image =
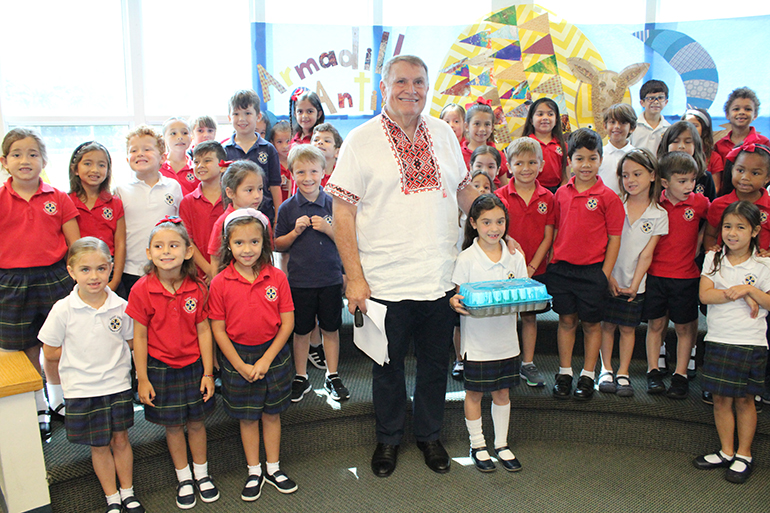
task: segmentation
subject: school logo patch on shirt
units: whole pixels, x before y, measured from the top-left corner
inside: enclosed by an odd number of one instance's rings
[[[744,279],[744,284],[749,285],[755,285],[757,281],[757,277],[755,275],[751,274],[747,274]]]
[[[696,184],[695,192],[699,194],[704,194],[705,190],[705,188],[702,184],[698,184],[697,186]]]
[[[688,207],[684,210],[683,217],[686,221],[691,221],[695,218],[695,213],[693,209]]]
[[[325,217],[324,215],[324,220],[330,225],[332,225],[333,220],[331,215],[326,215]]]
[[[109,330],[114,333],[119,331],[122,325],[122,322],[120,318],[121,317],[115,316],[109,319]]]
[[[113,217],[113,211],[110,207],[105,207],[102,211],[102,217],[106,220],[110,221]]]
[[[764,211],[760,211],[760,224],[764,224],[767,222],[768,218],[768,216],[766,212]]]
[[[542,201],[538,204],[537,208],[537,212],[544,215],[547,214],[548,208],[547,203]]]
[[[650,233],[652,229],[652,223],[648,221],[646,222],[644,222],[641,226],[641,231],[646,234]]]
[[[188,172],[185,177],[187,181],[192,183],[193,182],[195,181],[195,177],[193,173],[194,172]]]
[[[507,279],[514,279],[515,277],[515,276],[514,272],[510,271],[509,271],[507,275]]]
[[[258,153],[258,157],[257,159],[260,164],[266,164],[268,160],[268,156],[266,152],[260,152]]]
[[[175,201],[174,202],[174,198],[172,194],[166,194],[164,197],[165,202],[170,206],[173,206]]]
[[[276,300],[277,298],[277,289],[273,286],[267,286],[265,290],[265,296],[267,300],[272,302]]]
[[[587,202],[586,203],[586,208],[591,211],[595,210],[598,206],[598,200],[595,198],[589,198]]]
[[[555,152],[558,155],[563,155],[563,151],[560,145],[556,145]]]
[[[186,299],[185,300],[184,307],[185,311],[189,313],[193,313],[196,311],[197,305],[197,300],[194,298],[190,297]]]
[[[43,208],[45,212],[46,213],[50,215],[55,215],[57,212],[58,208],[56,203],[52,201],[48,201],[44,204]]]

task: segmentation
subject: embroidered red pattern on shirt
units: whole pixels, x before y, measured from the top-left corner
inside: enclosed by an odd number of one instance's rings
[[[336,185],[332,184],[327,184],[324,188],[324,192],[328,193],[341,199],[353,205],[357,205],[360,200],[360,197]]]
[[[421,118],[414,135],[414,142],[410,141],[407,135],[398,125],[384,114],[381,116],[383,129],[390,143],[391,149],[401,172],[401,187],[404,194],[409,194],[436,190],[440,190],[442,186],[439,168],[433,150],[433,145],[424,120]]]

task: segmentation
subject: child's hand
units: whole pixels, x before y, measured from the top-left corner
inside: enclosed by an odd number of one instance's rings
[[[241,361],[241,364],[236,367],[239,373],[246,381],[250,382],[254,382],[254,367]]]
[[[261,357],[254,365],[255,375],[255,380],[263,379],[268,371],[272,361],[267,360],[265,357]]]
[[[770,248],[766,249],[764,249],[759,251],[758,254],[759,257],[770,257]]]
[[[150,380],[139,380],[138,385],[138,393],[141,403],[147,405],[154,407],[153,400],[155,398],[156,394],[153,387],[149,381]]]
[[[709,248],[706,248],[707,253],[709,251],[717,252],[721,251],[721,246],[717,244],[715,244]]]
[[[461,300],[465,297],[459,294],[455,294],[450,300],[450,306],[454,311],[463,315],[469,315],[469,313],[464,307]]]
[[[331,235],[332,231],[332,227],[330,223],[326,221],[325,217],[317,216],[318,215],[311,217],[311,224],[313,229],[322,233],[329,235]]]
[[[613,296],[617,296],[621,294],[621,290],[617,281],[611,274],[608,278],[608,288],[610,292]]]
[[[746,296],[742,299],[744,299],[750,308],[751,309],[750,314],[750,316],[752,319],[756,318],[759,312],[759,307],[758,303],[748,296]]]
[[[302,232],[307,228],[311,226],[311,222],[309,216],[301,216],[296,220],[295,225],[295,230],[299,236]]]
[[[631,302],[636,298],[637,294],[637,290],[636,290],[629,288],[620,288],[619,290],[618,288],[619,295],[627,296],[629,297],[628,302]]]
[[[203,396],[204,402],[208,401],[214,394],[215,388],[214,379],[209,376],[204,376],[201,381],[200,391]]]
[[[725,290],[725,297],[733,301],[748,296],[752,289],[752,285],[737,285],[729,288]]]
[[[290,192],[291,187],[291,183],[288,177],[282,175],[282,179],[281,188],[283,191]]]
[[[119,286],[121,282],[120,278],[118,281],[114,280],[114,279],[108,283],[108,287],[114,292],[116,291]]]

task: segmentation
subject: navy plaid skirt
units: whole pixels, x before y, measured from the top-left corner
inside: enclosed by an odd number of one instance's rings
[[[731,397],[739,397],[759,395],[764,392],[765,370],[767,359],[767,348],[763,346],[752,346],[725,344],[708,341],[705,346],[704,362],[702,368],[703,383],[702,389],[716,395]]]
[[[520,356],[501,360],[487,361],[464,361],[464,387],[466,390],[479,392],[489,392],[518,386],[520,381]]]
[[[65,424],[68,440],[73,443],[92,446],[109,446],[113,432],[125,431],[134,424],[133,398],[131,388],[122,392],[104,396],[85,398],[66,398],[66,409]]]
[[[603,317],[603,321],[619,325],[634,327],[640,325],[644,306],[644,294],[639,294],[630,303],[627,296],[614,296],[608,295],[605,302]]]
[[[226,412],[232,417],[241,420],[259,420],[263,413],[270,414],[279,414],[289,408],[291,396],[291,386],[294,375],[291,353],[287,343],[278,353],[264,378],[253,382],[246,381],[225,357],[221,359],[222,377],[222,394]],[[232,343],[241,359],[247,364],[252,365],[260,359],[271,345],[272,341],[254,346]]]
[[[183,425],[190,421],[202,421],[214,410],[215,404],[214,396],[204,403],[200,389],[203,376],[203,367],[201,359],[191,364],[181,368],[174,368],[148,355],[147,370],[148,378],[154,389],[156,396],[153,401],[154,407],[148,405],[144,406],[146,421],[165,426],[176,426]]]
[[[21,351],[32,347],[39,343],[37,336],[54,303],[69,294],[73,289],[74,283],[67,271],[65,262],[63,260],[51,266],[11,269],[0,269],[0,349],[12,351]]]

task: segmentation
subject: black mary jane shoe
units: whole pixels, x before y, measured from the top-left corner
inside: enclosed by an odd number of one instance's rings
[[[52,421],[56,421],[65,422],[65,415],[60,412],[65,409],[65,403],[61,403],[54,408],[50,408],[49,411]]]
[[[378,443],[371,460],[371,468],[376,477],[389,477],[396,468],[399,446],[382,443]]]
[[[725,474],[725,479],[732,483],[738,484],[742,484],[746,482],[750,476],[752,472],[752,463],[744,459],[739,456],[734,457],[734,461],[739,461],[745,464],[746,468],[742,471],[736,471],[729,467]]]
[[[125,512],[128,513],[145,513],[145,509],[135,496],[130,496],[122,500],[122,504]]]
[[[712,454],[714,454],[718,457],[720,461],[716,463],[709,462],[706,458],[709,454],[696,457],[693,461],[693,465],[697,468],[701,470],[709,470],[717,468],[728,467],[732,464],[733,460],[732,458],[728,459],[724,458],[721,454],[719,450]]]
[[[593,395],[595,386],[594,380],[588,376],[580,376],[575,389],[573,395],[576,400],[586,400],[590,399]]]
[[[489,455],[485,446],[480,448],[470,448],[470,456],[475,466],[479,471],[487,473],[488,472],[492,472],[496,470],[496,466]],[[478,454],[478,453],[482,452],[487,452],[487,459],[479,459]]]
[[[38,410],[38,420],[41,437],[43,442],[47,442],[51,438],[52,434],[52,429],[50,419],[50,414],[48,410]]]
[[[433,471],[437,473],[442,474],[449,472],[451,463],[451,461],[447,452],[439,440],[423,442],[418,441],[416,445],[423,453],[426,465]]]
[[[516,472],[522,470],[522,466],[516,457],[512,459],[505,459],[501,457],[500,453],[506,450],[510,451],[510,447],[508,445],[495,449],[496,454],[497,458],[500,463],[507,471],[512,472]]]

